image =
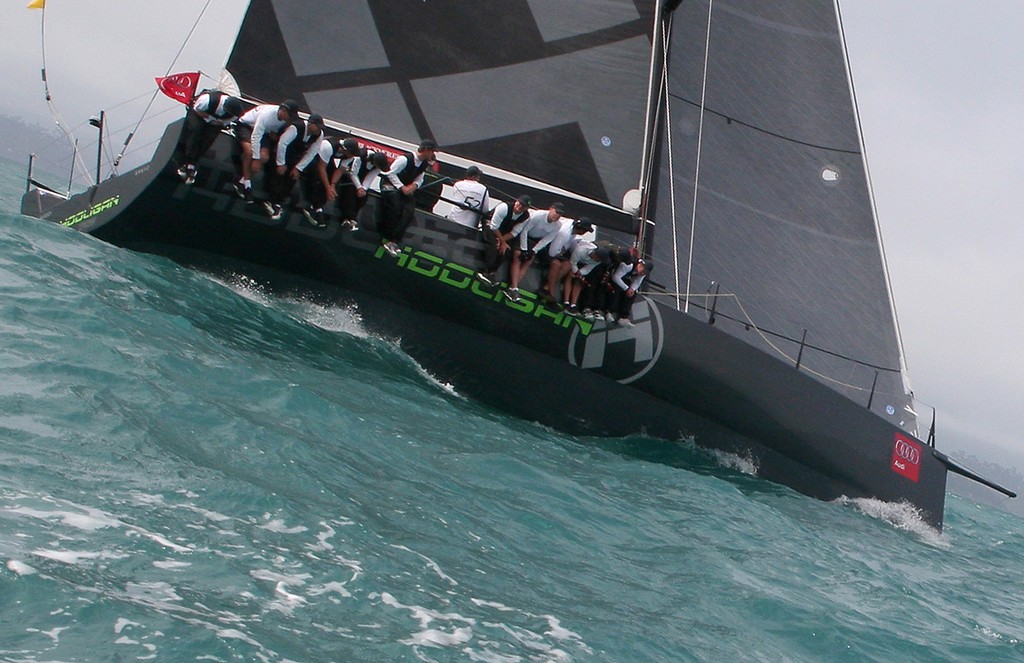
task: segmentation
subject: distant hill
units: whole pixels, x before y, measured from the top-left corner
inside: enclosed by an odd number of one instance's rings
[[[8,115],[0,115],[5,130],[0,134],[0,155],[15,162],[22,162],[27,165],[29,155],[38,152],[42,149],[52,146],[54,142],[61,139],[61,134],[56,127],[46,129],[36,124],[27,123],[23,119]]]

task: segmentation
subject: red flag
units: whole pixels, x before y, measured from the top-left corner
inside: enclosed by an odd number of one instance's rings
[[[176,73],[166,77],[159,77],[155,78],[158,88],[166,95],[184,104],[190,104],[198,86],[200,72]]]

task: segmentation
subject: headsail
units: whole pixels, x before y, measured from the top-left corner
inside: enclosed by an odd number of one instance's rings
[[[567,0],[344,0],[253,0],[227,66],[248,94],[262,99],[301,98],[309,108],[367,130],[412,142],[425,135],[438,140],[445,152],[541,180],[596,201],[620,207],[624,193],[637,186],[644,131],[655,0],[594,0],[584,3]]]
[[[662,128],[655,172],[653,216],[657,223],[647,243],[661,269],[657,279],[673,292],[685,291],[689,272],[692,292],[705,293],[716,288],[732,296],[713,300],[719,327],[773,353],[782,352],[844,393],[911,430],[916,426],[902,372],[902,357],[863,158],[837,9],[827,0],[714,0],[709,29],[709,0],[687,0],[671,16],[670,45],[667,61],[668,124]],[[688,263],[699,148],[700,164],[693,230],[692,265]],[[672,229],[672,191],[675,195],[676,229]],[[705,50],[709,54],[704,85]],[[690,299],[702,308],[706,299]]]

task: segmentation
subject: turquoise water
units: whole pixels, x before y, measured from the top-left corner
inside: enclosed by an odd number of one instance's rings
[[[496,412],[458,394],[401,352],[395,341],[366,334],[355,309],[269,296],[245,277],[217,281],[158,258],[128,252],[14,213],[23,187],[19,165],[0,164],[0,523],[0,660],[7,661],[724,661],[1024,661],[1024,543],[1019,518],[950,496],[944,533],[937,534],[902,506],[866,501],[818,502],[758,479],[749,461],[640,437],[610,440],[570,437]]]

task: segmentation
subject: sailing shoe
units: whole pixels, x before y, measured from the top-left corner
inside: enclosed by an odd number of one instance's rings
[[[267,206],[270,212],[270,219],[275,221],[280,220],[283,216],[284,212],[283,205],[275,204],[265,203],[265,206]]]
[[[392,257],[397,257],[400,252],[398,245],[394,242],[389,241],[384,244],[383,247]]]
[[[633,322],[628,318],[622,318],[618,321],[619,325],[627,328],[631,328],[635,326]]]
[[[616,320],[613,314],[612,313],[608,313],[604,315],[605,319],[605,320],[608,324],[612,324],[616,322]]]
[[[596,317],[594,312],[590,309],[584,309],[582,312],[582,316],[585,320],[590,321],[594,321]]]
[[[579,317],[580,313],[576,305],[570,305],[566,311],[567,314],[574,317]]]
[[[193,182],[194,180],[195,167],[188,164],[184,164],[176,170],[177,174],[187,185],[189,183],[190,175]]]
[[[358,229],[358,225],[356,221],[352,219],[344,219],[341,223],[343,229],[354,231]]]
[[[319,228],[325,228],[326,224],[323,220],[323,214],[322,210],[312,210],[305,207],[302,211],[304,216],[309,223]]]
[[[507,290],[503,291],[505,296],[511,301],[515,303],[519,303],[521,299],[518,288],[508,288]]]
[[[495,276],[493,272],[476,272],[476,278],[482,282],[493,287],[494,283],[494,276]]]

